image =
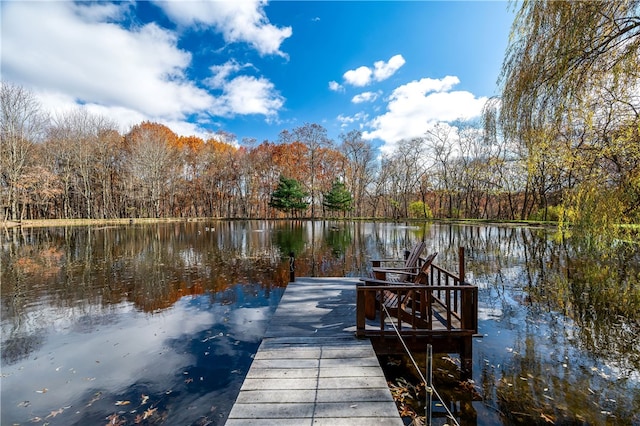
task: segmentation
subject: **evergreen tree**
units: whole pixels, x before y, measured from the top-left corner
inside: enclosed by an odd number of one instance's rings
[[[324,199],[323,203],[324,207],[332,211],[342,211],[344,216],[345,214],[353,209],[353,198],[351,193],[346,188],[345,184],[337,180],[333,182],[331,190],[324,194]]]
[[[286,178],[282,174],[279,179],[279,183],[277,188],[271,195],[269,206],[290,214],[294,216],[296,212],[306,210],[310,204],[304,200],[309,194],[304,191],[300,183],[295,179]]]

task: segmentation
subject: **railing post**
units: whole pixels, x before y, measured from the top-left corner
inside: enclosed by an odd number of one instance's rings
[[[363,337],[366,326],[365,319],[365,292],[364,288],[360,285],[356,285],[356,337]]]
[[[292,250],[289,255],[290,255],[289,264],[290,274],[290,278],[289,282],[295,282],[295,254]]]
[[[464,247],[460,246],[459,249],[459,276],[460,282],[459,280],[459,285],[464,285],[466,280],[465,277],[465,251]]]
[[[476,334],[478,331],[478,324],[477,320],[478,310],[477,288],[464,288],[462,291],[461,303],[462,307],[461,312],[461,328],[467,330],[473,330]]]

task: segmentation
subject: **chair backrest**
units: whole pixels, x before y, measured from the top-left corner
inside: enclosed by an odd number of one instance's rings
[[[421,242],[416,243],[408,254],[405,260],[404,268],[414,268],[417,266],[420,256],[426,247],[426,243],[423,241],[419,241]],[[400,282],[404,282],[409,280],[410,276],[406,274],[402,274],[398,277]]]
[[[419,258],[426,247],[426,243],[423,241],[419,241],[421,242],[416,243],[410,252],[405,262],[405,268],[411,268],[417,266]]]
[[[435,252],[428,255],[419,272],[415,278],[414,283],[417,284],[428,284],[428,274],[430,267],[438,253],[439,252]]]

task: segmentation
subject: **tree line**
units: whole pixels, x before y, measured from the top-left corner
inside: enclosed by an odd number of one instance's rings
[[[141,122],[122,135],[114,122],[81,108],[53,117],[44,112],[33,94],[21,86],[2,82],[2,129],[0,197],[4,219],[166,217],[275,218],[282,217],[379,217],[383,218],[474,217],[512,219],[520,215],[524,200],[515,182],[523,169],[521,161],[512,157],[507,147],[487,147],[480,130],[473,127],[463,128],[442,124],[421,138],[400,141],[395,152],[384,156],[356,130],[342,134],[337,142],[328,138],[326,128],[317,124],[308,124],[289,130],[283,130],[276,141],[234,143],[234,136],[220,131],[207,139],[179,136],[162,123]],[[281,191],[288,185],[296,185],[298,204],[293,208],[285,203]]]

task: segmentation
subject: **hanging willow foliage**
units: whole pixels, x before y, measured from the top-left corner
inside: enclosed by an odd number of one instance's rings
[[[537,155],[546,151],[552,154],[554,169],[560,172],[556,177],[531,178],[530,182],[541,182],[534,190],[546,201],[551,181],[556,194],[560,193],[567,209],[572,209],[581,223],[599,217],[579,210],[586,208],[593,212],[594,203],[608,211],[607,220],[594,220],[592,230],[607,231],[602,227],[637,220],[640,216],[640,187],[637,183],[640,167],[640,0],[600,1],[581,1],[575,2],[524,0],[516,15],[499,82],[502,92],[499,103],[493,100],[492,108],[500,107],[499,118],[485,110],[485,127],[489,135],[495,135],[498,124],[505,138],[517,141],[528,154],[529,171],[549,170],[549,157]],[[613,198],[625,204],[614,209],[604,208]]]
[[[502,124],[509,135],[523,137],[533,128],[538,128],[567,119],[567,112],[587,101],[587,96],[595,87],[627,88],[626,98],[632,98],[637,88],[640,75],[640,6],[639,0],[599,1],[586,1],[574,2],[525,0],[517,13],[499,82],[502,87]]]

